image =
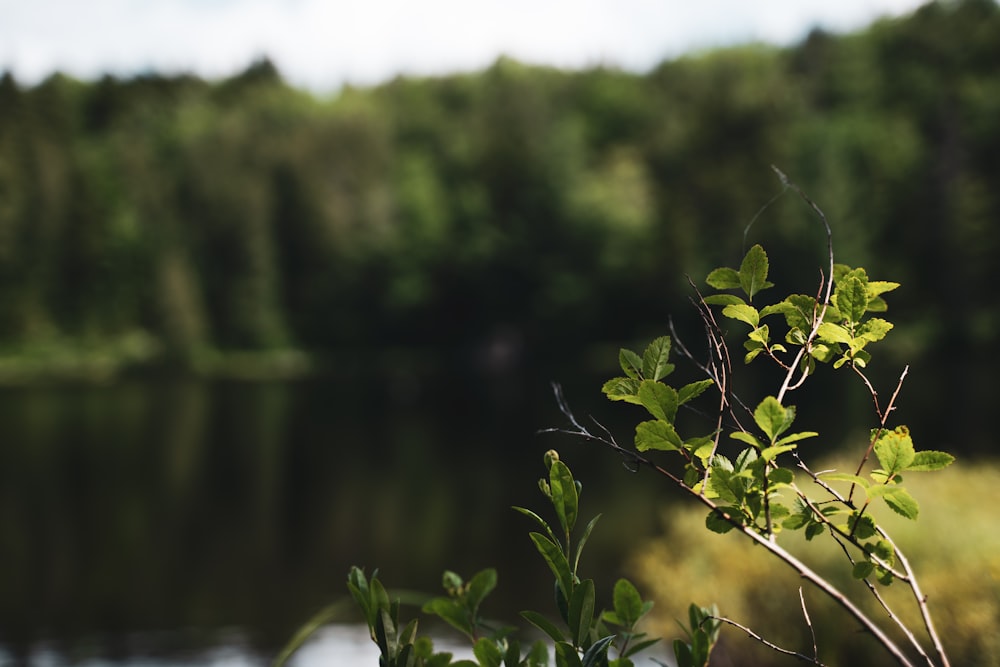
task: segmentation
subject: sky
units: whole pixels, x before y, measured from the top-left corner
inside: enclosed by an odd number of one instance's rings
[[[318,92],[335,91],[346,84],[368,86],[400,75],[435,75],[483,69],[503,54],[527,63],[579,69],[601,64],[641,72],[666,59],[710,48],[757,41],[786,45],[799,41],[815,26],[838,33],[861,28],[880,17],[904,15],[922,4],[921,0],[86,0],[0,0],[0,71],[10,71],[21,84],[34,85],[56,70],[87,81],[108,73],[123,76],[154,72],[169,74],[191,72],[212,80],[238,73],[259,57],[268,56],[290,83]]]

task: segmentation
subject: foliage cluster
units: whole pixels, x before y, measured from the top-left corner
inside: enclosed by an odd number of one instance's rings
[[[900,287],[896,282],[869,279],[866,269],[835,264],[831,231],[824,213],[779,171],[778,176],[812,208],[827,231],[828,262],[815,295],[791,293],[765,304],[761,295],[771,288],[769,257],[759,244],[748,249],[738,268],[721,267],[710,272],[705,282],[717,292],[693,300],[702,319],[708,351],[702,361],[678,340],[682,355],[704,375],[701,379],[674,386],[667,381],[676,369],[670,358],[675,339],[664,335],[650,342],[641,354],[622,347],[617,358],[623,375],[607,380],[602,390],[609,399],[643,407],[647,415],[635,428],[633,447],[622,447],[609,430],[595,422],[595,432],[580,423],[557,390],[559,405],[569,424],[562,431],[611,448],[633,472],[649,468],[707,511],[703,526],[713,533],[737,533],[798,575],[843,612],[898,665],[950,666],[949,658],[911,561],[873,512],[878,502],[909,522],[918,519],[919,503],[903,485],[905,474],[943,470],[955,460],[948,452],[916,449],[907,425],[889,426],[908,369],[904,369],[888,401],[882,398],[867,375],[873,348],[894,326],[878,315],[889,309],[884,295]],[[653,643],[641,641],[629,650],[636,622],[650,610],[629,581],[616,584],[614,611],[595,617],[595,582],[579,578],[577,571],[581,551],[599,517],[590,520],[575,546],[571,535],[578,519],[579,484],[551,449],[545,460],[550,475],[538,484],[553,505],[561,530],[555,530],[533,511],[516,507],[544,529],[529,536],[555,578],[555,603],[568,632],[533,611],[521,615],[554,641],[557,665],[627,666],[630,653]],[[792,431],[798,412],[788,399],[827,367],[855,374],[870,395],[876,419],[854,472],[816,471],[799,446],[821,435],[816,431]],[[443,579],[450,598],[436,598],[424,606],[472,639],[480,664],[510,667],[548,664],[543,645],[522,660],[519,645],[508,641],[509,629],[494,630],[489,638],[479,638],[478,607],[497,581],[495,572],[487,569],[467,584],[448,571]],[[358,569],[353,569],[348,584],[381,651],[383,664],[411,667],[438,663],[429,646],[418,652],[415,620],[399,631],[398,608],[378,586],[371,590]],[[706,665],[722,624],[733,625],[772,650],[814,665],[824,665],[804,594],[799,590],[801,613],[812,636],[812,653],[784,648],[714,609],[691,608],[690,643],[675,642],[674,655],[680,665]],[[731,352],[731,324],[750,329],[741,337],[744,367],[762,359],[779,369],[776,392],[749,403],[732,379],[749,371],[738,371]],[[833,571],[846,569],[860,586],[845,585],[794,555],[777,537],[784,531],[801,531],[807,543],[821,537],[838,557]],[[909,591],[906,618],[884,590],[896,582]],[[711,388],[718,398],[715,410],[685,411]],[[618,636],[620,657],[610,662],[606,652]],[[879,615],[863,608],[856,597],[876,601]],[[609,632],[602,621],[626,625],[622,633]],[[709,422],[710,431],[690,425],[699,419]]]

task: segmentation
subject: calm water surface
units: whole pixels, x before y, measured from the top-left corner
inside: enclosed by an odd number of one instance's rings
[[[610,587],[621,571],[629,536],[654,532],[656,511],[647,508],[652,480],[626,473],[613,455],[565,437],[535,434],[539,428],[563,425],[547,382],[559,378],[581,416],[591,411],[606,419],[635,417],[601,398],[599,388],[608,375],[563,369],[532,374],[441,371],[419,365],[340,379],[255,383],[166,380],[129,381],[102,387],[37,387],[0,390],[4,444],[0,451],[0,536],[4,575],[0,580],[0,645],[8,662],[44,665],[264,665],[304,621],[319,609],[344,597],[348,567],[379,568],[387,587],[437,593],[442,569],[453,569],[467,577],[483,567],[498,567],[501,587],[487,602],[487,612],[510,621],[526,605],[550,614],[551,580],[525,534],[534,527],[510,505],[546,510],[536,486],[544,450],[557,446],[585,484],[583,519],[599,511],[614,517],[599,524],[583,566]],[[348,645],[331,630],[303,664],[353,664],[329,658]],[[346,612],[345,624],[359,620]]]

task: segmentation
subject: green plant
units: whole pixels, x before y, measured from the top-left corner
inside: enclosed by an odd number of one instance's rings
[[[660,640],[646,635],[638,626],[654,604],[642,599],[634,584],[622,577],[613,585],[611,610],[598,610],[595,580],[579,578],[578,571],[583,549],[600,516],[591,519],[576,540],[575,533],[582,485],[553,449],[543,456],[548,475],[539,480],[539,486],[555,512],[558,530],[533,510],[521,507],[513,508],[533,520],[540,530],[528,535],[552,574],[557,622],[536,611],[522,611],[521,616],[550,639],[556,667],[635,667],[631,658]],[[422,612],[438,617],[469,639],[476,660],[453,660],[453,654],[435,652],[431,638],[419,635],[417,619],[400,624],[400,599],[392,599],[375,572],[369,579],[359,567],[352,567],[346,584],[368,627],[371,638],[380,650],[380,667],[544,667],[550,664],[550,649],[543,640],[534,641],[523,655],[513,627],[490,624],[481,614],[481,604],[497,585],[497,571],[485,568],[466,582],[455,572],[445,571],[441,580],[446,595],[431,598],[422,605]],[[702,627],[710,612],[692,605],[690,643],[675,641],[674,649],[681,667],[703,667],[718,635],[717,626]],[[284,663],[311,632],[329,620],[329,610],[323,610],[317,618],[305,625],[275,662],[276,666]]]
[[[816,295],[791,293],[764,305],[761,298],[771,287],[768,255],[759,244],[748,249],[738,268],[716,268],[705,280],[717,293],[696,298],[708,342],[708,360],[699,362],[679,341],[680,352],[702,370],[705,378],[676,387],[664,381],[675,369],[669,358],[676,338],[661,336],[648,345],[642,355],[623,348],[618,356],[623,375],[609,380],[602,389],[609,399],[639,405],[653,417],[636,425],[633,449],[620,446],[609,433],[593,434],[576,420],[560,395],[560,403],[572,426],[565,431],[607,444],[619,452],[631,466],[652,468],[709,509],[704,525],[715,533],[737,531],[789,566],[840,605],[902,665],[910,665],[913,653],[929,665],[949,663],[917,578],[902,550],[868,510],[873,502],[882,501],[896,514],[915,521],[920,506],[903,485],[904,474],[942,469],[953,461],[951,454],[916,450],[907,426],[887,424],[907,372],[906,368],[886,405],[864,372],[873,358],[870,351],[894,326],[875,315],[888,309],[883,295],[899,287],[895,282],[871,280],[864,269],[834,263],[830,229],[821,210],[799,191],[827,229],[829,262]],[[800,444],[819,435],[816,431],[792,431],[797,413],[788,396],[814,378],[822,365],[848,369],[858,376],[874,401],[877,422],[853,472],[813,471],[799,451]],[[776,538],[782,530],[803,530],[808,541],[826,534],[848,562],[853,574],[879,602],[889,620],[907,639],[911,653],[905,652],[882,626],[855,603],[850,595],[781,546]],[[742,341],[745,365],[763,357],[781,369],[778,391],[749,404],[732,389],[735,367],[723,322],[729,320],[749,329]],[[896,581],[910,588],[931,647],[929,651],[880,595],[878,588]],[[691,434],[679,418],[678,410],[713,387],[719,394],[711,431]],[[664,467],[651,457],[655,451],[675,454],[679,467]],[[780,649],[813,664],[821,664],[816,647],[811,656]],[[724,436],[742,446],[727,457]],[[819,489],[818,495],[806,491],[803,479]],[[778,172],[787,188],[799,190]],[[755,635],[730,619],[721,619]],[[879,466],[868,466],[873,453]]]
[[[950,664],[916,575],[902,550],[870,512],[872,503],[881,502],[905,520],[917,520],[920,505],[903,485],[905,474],[943,469],[955,459],[944,451],[917,451],[907,426],[888,424],[908,369],[904,369],[888,402],[884,404],[865,372],[872,360],[871,350],[894,326],[879,315],[888,309],[883,295],[899,287],[898,283],[870,279],[865,269],[835,263],[830,228],[822,211],[778,171],[786,190],[795,189],[819,217],[827,231],[829,263],[815,295],[792,293],[762,305],[762,294],[775,286],[769,279],[769,257],[760,245],[751,246],[737,268],[724,267],[713,270],[705,280],[717,293],[695,298],[708,342],[707,360],[699,361],[675,335],[656,338],[641,353],[620,349],[619,362],[623,375],[607,381],[602,390],[609,399],[642,406],[651,418],[636,424],[633,448],[622,447],[603,426],[596,435],[577,420],[556,386],[556,399],[570,426],[551,430],[579,436],[614,448],[632,469],[651,468],[708,510],[704,525],[714,533],[738,533],[786,565],[834,601],[903,666],[913,665],[914,655],[931,667]],[[628,580],[615,584],[613,610],[596,614],[595,582],[577,575],[582,551],[599,517],[593,517],[574,542],[581,486],[552,449],[544,456],[548,475],[538,483],[559,519],[555,528],[531,510],[515,507],[541,528],[529,537],[553,574],[555,602],[562,626],[531,610],[521,615],[553,641],[556,667],[631,667],[630,657],[653,642],[635,628],[650,608]],[[792,430],[797,414],[788,397],[814,379],[823,366],[854,372],[873,400],[876,422],[854,472],[814,471],[801,454],[799,445],[820,436],[816,431]],[[496,573],[486,569],[466,584],[456,574],[445,573],[446,597],[436,598],[423,607],[469,637],[480,666],[547,666],[548,654],[537,642],[523,659],[509,628],[491,629],[479,617],[480,604],[496,583]],[[399,630],[399,602],[392,603],[375,577],[369,583],[355,567],[348,584],[382,653],[381,664],[390,667],[476,664],[432,652],[430,642],[417,636],[415,620]],[[733,625],[776,651],[822,666],[814,631],[811,655],[782,648],[715,610],[690,605],[687,641],[674,641],[674,655],[680,667],[705,667],[723,624]],[[802,531],[809,542],[824,535],[885,613],[880,623],[858,605],[849,590],[812,568],[778,543],[781,531]],[[723,321],[750,328],[742,338],[744,365],[766,358],[780,370],[777,390],[749,404],[733,389],[735,369]],[[879,589],[898,581],[909,589],[923,625],[924,639],[888,603]],[[713,388],[718,396],[709,431],[689,431],[679,412]],[[675,387],[665,381],[676,369],[669,357],[674,345],[705,377]],[[901,648],[887,623],[908,641],[908,650]],[[800,588],[801,611],[810,630],[812,626]],[[671,453],[673,465],[651,458]],[[607,657],[612,645],[619,651],[616,659]],[[820,489],[810,494],[804,482]]]

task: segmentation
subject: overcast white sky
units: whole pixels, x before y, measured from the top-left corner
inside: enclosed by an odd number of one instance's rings
[[[0,70],[12,71],[20,83],[35,84],[56,69],[87,80],[108,72],[126,75],[153,70],[168,73],[190,71],[213,79],[243,70],[256,56],[269,55],[289,82],[321,92],[335,90],[345,83],[364,85],[380,82],[397,74],[432,74],[474,70],[490,65],[501,53],[527,62],[577,68],[602,63],[643,72],[662,60],[694,50],[755,40],[792,44],[818,25],[834,31],[856,30],[880,16],[905,14],[923,3],[917,0],[0,0]]]

